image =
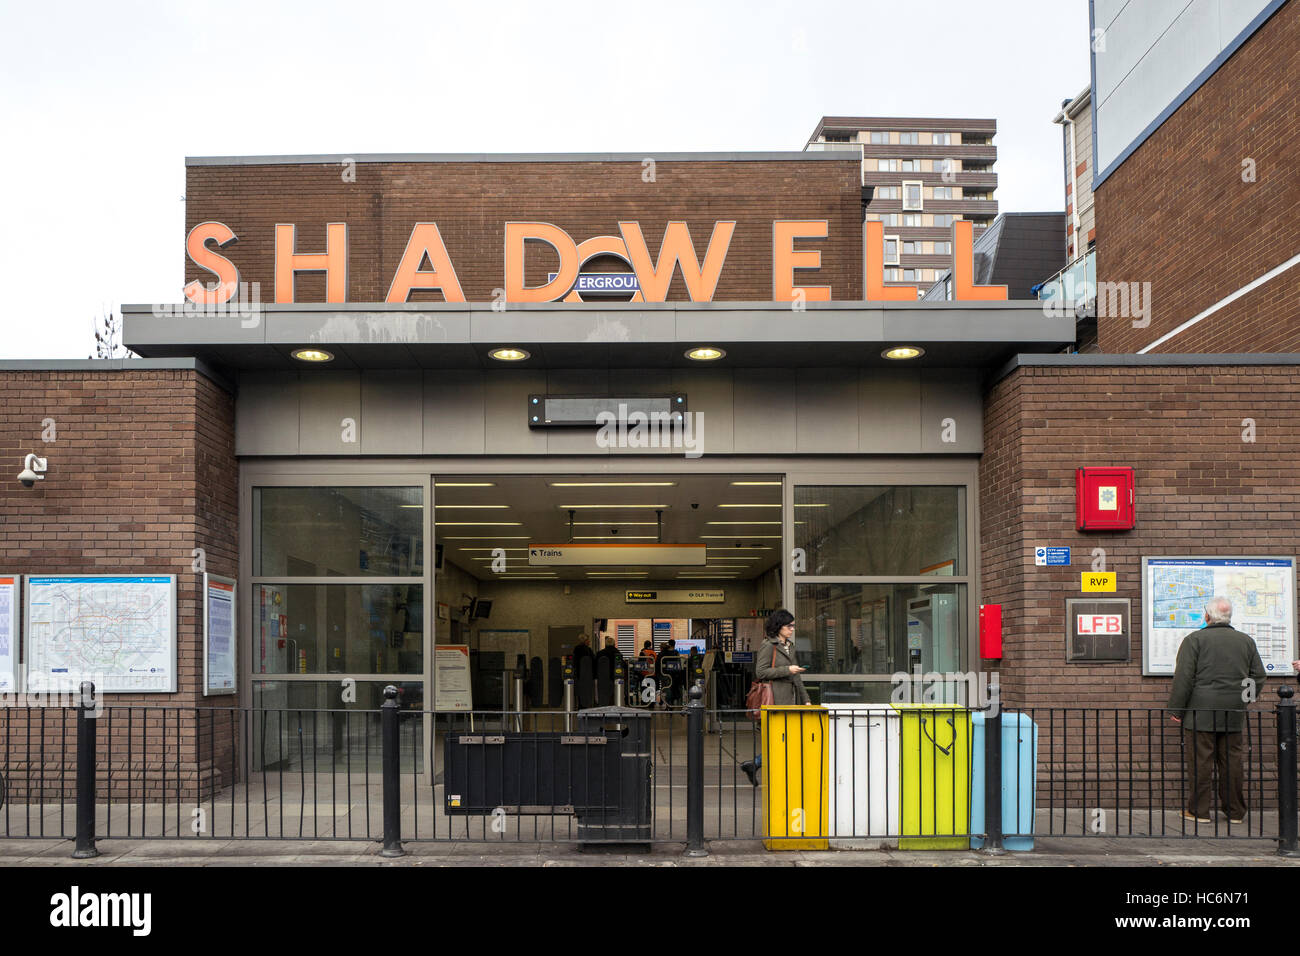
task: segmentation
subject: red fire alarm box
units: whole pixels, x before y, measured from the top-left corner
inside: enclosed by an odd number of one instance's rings
[[[1002,659],[1002,610],[1001,605],[993,604],[980,604],[979,610],[980,656],[984,659]]]
[[[1081,531],[1128,530],[1134,528],[1134,470],[1130,467],[1081,467],[1076,471],[1076,515],[1077,529]]]

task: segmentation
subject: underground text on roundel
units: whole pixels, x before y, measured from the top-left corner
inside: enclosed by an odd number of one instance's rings
[[[50,924],[55,927],[77,928],[82,927],[130,927],[134,936],[149,936],[151,931],[152,893],[82,893],[77,885],[73,885],[68,893],[56,893],[51,898]]]

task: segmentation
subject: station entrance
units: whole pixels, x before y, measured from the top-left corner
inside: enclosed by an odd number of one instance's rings
[[[742,707],[754,650],[762,639],[762,617],[782,603],[783,476],[779,475],[626,475],[603,477],[576,475],[500,475],[461,480],[434,478],[435,600],[435,646],[467,648],[474,710],[555,710],[615,704],[652,709],[682,705],[692,674],[702,674],[711,705],[725,709]]]
[[[377,721],[348,719],[348,711],[379,711],[385,686],[396,685],[402,711],[423,725],[422,743],[402,758],[424,767],[444,714],[550,712],[613,703],[610,673],[622,662],[624,705],[655,711],[682,706],[692,681],[702,678],[711,713],[742,709],[768,610],[786,607],[796,618],[795,653],[814,703],[889,702],[900,674],[966,672],[977,658],[970,645],[975,630],[976,528],[973,509],[977,459],[828,457],[603,463],[577,456],[529,462],[509,459],[460,460],[250,461],[242,468],[243,618],[246,705],[274,712],[332,711],[313,732],[296,718],[257,728],[257,764],[272,768],[309,760],[305,740],[314,737],[321,762],[344,750],[343,737],[378,735]],[[566,667],[574,680],[573,700],[565,702]]]

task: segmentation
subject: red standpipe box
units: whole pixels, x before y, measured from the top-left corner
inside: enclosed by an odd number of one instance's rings
[[[984,659],[1002,659],[1002,610],[1001,605],[989,604],[980,604],[979,610],[980,656]]]
[[[1076,522],[1078,531],[1098,531],[1131,530],[1134,526],[1134,470],[1130,467],[1081,467],[1076,470]]]

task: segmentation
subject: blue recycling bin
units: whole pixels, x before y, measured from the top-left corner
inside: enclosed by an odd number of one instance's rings
[[[1027,714],[1004,711],[1001,715],[1002,745],[1002,827],[1004,834],[1018,834],[1003,837],[1003,847],[1009,850],[1024,851],[1033,850],[1034,804],[1038,741],[1038,727]],[[970,833],[984,833],[985,807],[985,713],[972,713],[973,736],[972,755]],[[982,848],[983,837],[973,836],[969,840],[972,848]]]

